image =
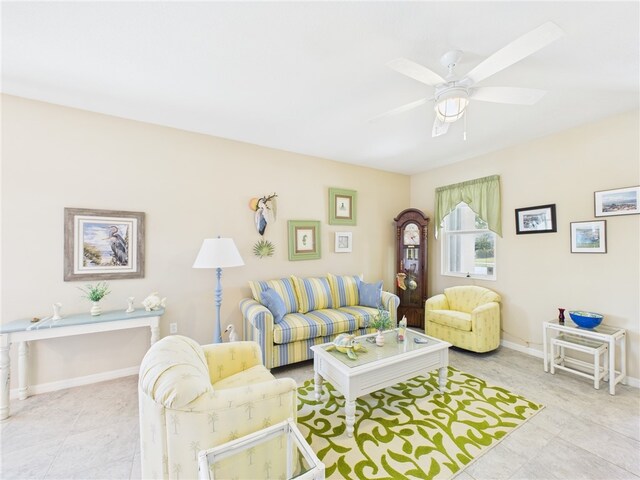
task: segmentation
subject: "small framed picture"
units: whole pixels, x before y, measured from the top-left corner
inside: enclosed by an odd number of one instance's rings
[[[335,253],[348,253],[352,252],[352,232],[335,232]]]
[[[548,233],[557,231],[556,220],[556,208],[555,204],[550,204],[531,207],[521,208],[515,210],[516,234]]]
[[[612,216],[640,214],[640,185],[634,187],[630,187],[601,191],[594,192],[595,213],[595,217]]]
[[[336,188],[329,188],[329,224],[334,225],[356,225],[357,197],[357,192],[353,190],[340,189]]]
[[[318,259],[321,257],[320,250],[320,221],[308,221],[288,220],[289,246],[289,261]]]
[[[75,281],[144,278],[144,212],[137,212],[64,208],[64,221],[64,281]]]
[[[606,220],[571,222],[571,253],[606,253]]]

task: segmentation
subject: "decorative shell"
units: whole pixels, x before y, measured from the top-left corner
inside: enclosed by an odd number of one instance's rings
[[[253,251],[255,255],[260,258],[269,257],[274,256],[275,247],[271,241],[260,239],[253,247]]]

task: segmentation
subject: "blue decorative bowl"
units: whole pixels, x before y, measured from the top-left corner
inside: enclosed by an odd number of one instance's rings
[[[580,327],[589,329],[597,327],[601,323],[603,319],[603,315],[596,313],[581,311],[570,311],[569,314],[573,322]]]

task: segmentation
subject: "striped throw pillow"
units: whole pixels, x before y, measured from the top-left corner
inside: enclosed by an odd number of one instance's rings
[[[314,278],[300,278],[292,275],[291,278],[295,287],[298,303],[298,313],[305,313],[316,310],[333,308],[333,303],[330,286],[327,278],[322,277]]]
[[[286,313],[295,313],[299,311],[299,306],[293,282],[290,278],[282,278],[282,279],[262,281],[250,281],[249,284],[253,298],[257,301],[262,303],[261,297],[263,292],[270,288],[276,291],[283,300],[286,308]]]
[[[359,305],[358,281],[359,277],[357,275],[351,276],[337,276],[329,273],[327,277],[329,282],[333,299],[334,308],[353,306]]]

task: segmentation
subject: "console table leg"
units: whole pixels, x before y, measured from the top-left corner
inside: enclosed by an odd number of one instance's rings
[[[28,366],[29,342],[23,341],[18,344],[18,394],[20,400],[24,400],[29,396],[28,387]]]
[[[623,385],[627,385],[626,368],[626,334],[622,334],[620,347],[621,351],[621,376],[622,374],[621,382]],[[617,340],[613,339],[614,343]]]
[[[348,400],[345,402],[346,432],[348,437],[353,437],[355,418],[356,407],[355,400]]]
[[[0,335],[0,420],[5,419],[9,417],[10,380],[10,360],[9,351],[10,345],[8,335]]]
[[[157,323],[150,325],[151,336],[150,341],[150,345],[152,345],[158,341],[160,337],[159,327]]]

